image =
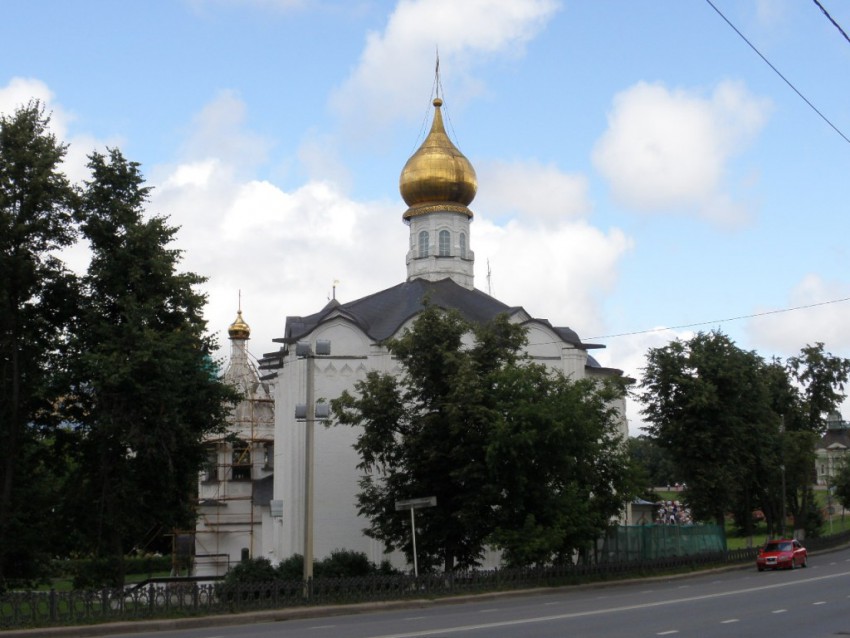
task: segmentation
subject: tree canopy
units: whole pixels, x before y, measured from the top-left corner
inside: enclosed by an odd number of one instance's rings
[[[438,504],[417,516],[417,559],[424,570],[442,566],[445,571],[475,567],[487,546],[499,547],[511,564],[540,564],[563,559],[574,550],[587,548],[619,513],[633,491],[627,457],[618,426],[621,416],[610,404],[618,389],[582,381],[575,382],[524,359],[520,352],[525,343],[524,329],[501,316],[486,324],[467,323],[458,313],[428,305],[407,333],[386,345],[404,369],[400,376],[373,372],[331,404],[338,424],[362,428],[356,446],[363,474],[358,501],[361,513],[371,522],[367,534],[384,542],[388,549],[402,548],[413,562],[408,519],[395,510],[395,501],[435,495]]]
[[[822,342],[804,347],[799,355],[784,363],[778,359],[766,362],[754,352],[742,350],[723,333],[699,333],[687,341],[678,340],[649,351],[640,394],[649,437],[670,453],[678,473],[688,485],[687,499],[698,518],[712,518],[721,525],[726,513],[732,512],[745,529],[749,526],[753,509],[763,509],[771,531],[784,529],[782,516],[784,500],[799,532],[815,532],[818,523],[813,518],[811,489],[814,469],[814,447],[824,427],[824,417],[841,402],[850,362],[825,352]]]
[[[7,116],[0,116],[0,589],[8,579],[37,579],[51,556],[75,554],[109,558],[115,566],[106,582],[121,583],[121,562],[126,551],[175,528],[194,527],[193,496],[203,455],[203,435],[222,426],[233,392],[218,378],[213,356],[215,344],[207,333],[202,313],[206,298],[195,289],[204,279],[195,274],[178,272],[181,254],[170,246],[176,232],[163,217],[147,216],[148,192],[137,163],[127,161],[116,149],[90,155],[91,181],[73,186],[61,171],[66,149],[49,130],[50,117],[36,100]],[[90,249],[91,261],[83,277],[66,269],[61,252],[82,237]]]
[[[94,555],[118,559],[144,540],[175,529],[194,528],[194,509],[192,499],[204,453],[200,443],[205,435],[222,427],[232,393],[216,376],[212,358],[214,343],[206,333],[202,313],[205,297],[193,288],[204,280],[198,274],[177,272],[180,253],[168,247],[176,231],[164,218],[144,215],[148,192],[136,163],[125,160],[115,148],[107,156],[95,153],[90,156],[91,179],[82,194],[82,233],[91,245],[92,256],[88,272],[83,278],[79,319],[73,336],[74,425],[79,435],[74,494],[76,521]]]
[[[49,130],[50,119],[39,102],[31,102],[10,116],[0,115],[0,587],[5,577],[34,577],[49,553],[43,539],[52,537],[53,522],[45,515],[55,504],[52,441],[43,434],[57,423],[55,404],[63,390],[59,381],[68,326],[74,311],[75,280],[57,256],[57,251],[74,242],[75,228],[72,219],[75,201],[73,190],[60,168],[67,149]]]

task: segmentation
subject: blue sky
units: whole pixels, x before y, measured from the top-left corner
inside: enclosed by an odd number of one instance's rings
[[[240,291],[255,355],[273,350],[287,315],[309,314],[324,306],[336,280],[338,300],[353,300],[404,280],[407,237],[397,177],[430,123],[435,51],[439,49],[444,110],[450,135],[475,166],[480,181],[470,244],[476,255],[476,287],[608,347],[597,358],[638,377],[646,349],[702,329],[720,328],[746,349],[786,357],[819,340],[834,354],[850,357],[850,282],[850,143],[820,117],[759,57],[705,0],[404,0],[150,0],[146,2],[30,0],[7,3],[0,27],[0,111],[8,113],[32,96],[48,104],[57,134],[71,146],[65,169],[75,179],[85,179],[85,154],[112,145],[140,164],[154,190],[150,210],[181,226],[178,245],[186,250],[184,267],[210,277],[207,319],[226,350],[226,326],[234,319]],[[711,0],[716,6],[843,135],[850,137],[850,44],[813,2],[802,0]],[[850,3],[820,0],[837,23],[850,33]],[[813,304],[817,307],[730,321],[719,321]],[[86,262],[80,251],[67,257],[78,268]],[[698,327],[642,332],[692,324]]]

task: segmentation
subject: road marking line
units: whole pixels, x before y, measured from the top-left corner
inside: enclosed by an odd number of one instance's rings
[[[818,605],[822,605],[826,604],[826,601],[817,601],[812,604],[816,606]]]
[[[721,624],[728,624],[735,623],[739,622],[739,619],[727,619],[729,620],[725,620],[721,621]]]
[[[659,632],[655,635],[661,636],[675,634],[679,633],[678,630],[666,630],[668,631]]]
[[[775,614],[786,613],[787,611],[787,609],[777,609],[779,610],[775,610],[772,612],[771,613]]]
[[[370,638],[418,638],[424,636],[432,636],[470,631],[516,626],[574,618],[588,617],[621,612],[626,612],[705,600],[716,599],[748,593],[798,586],[804,584],[850,576],[850,572],[843,572],[837,574],[827,575],[752,587],[709,594],[663,600],[659,601],[592,610],[487,623],[440,628],[423,629],[411,632],[373,636]],[[666,633],[678,633],[677,629]]]

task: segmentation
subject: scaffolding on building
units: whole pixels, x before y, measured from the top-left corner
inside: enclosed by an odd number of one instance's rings
[[[240,309],[237,319],[228,329],[232,345],[230,361],[223,379],[238,389],[243,399],[233,407],[224,433],[207,439],[209,459],[201,474],[198,486],[198,513],[195,534],[195,571],[201,575],[222,575],[233,563],[262,553],[262,515],[270,502],[274,467],[274,402],[269,384],[260,380],[256,366],[249,358],[246,345],[250,331],[242,319]]]

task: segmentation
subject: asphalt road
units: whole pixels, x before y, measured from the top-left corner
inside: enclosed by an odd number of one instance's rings
[[[758,573],[755,567],[707,573],[694,576],[631,582],[612,585],[565,588],[529,594],[480,597],[449,603],[427,603],[417,607],[365,610],[358,614],[330,615],[330,610],[318,617],[269,622],[269,617],[258,617],[248,624],[227,626],[213,619],[208,626],[172,631],[159,626],[143,632],[99,634],[111,636],[176,638],[431,638],[461,636],[465,638],[538,638],[591,637],[596,638],[669,636],[703,638],[735,638],[777,636],[784,638],[815,638],[850,634],[850,549],[809,557],[809,568],[791,571]]]

